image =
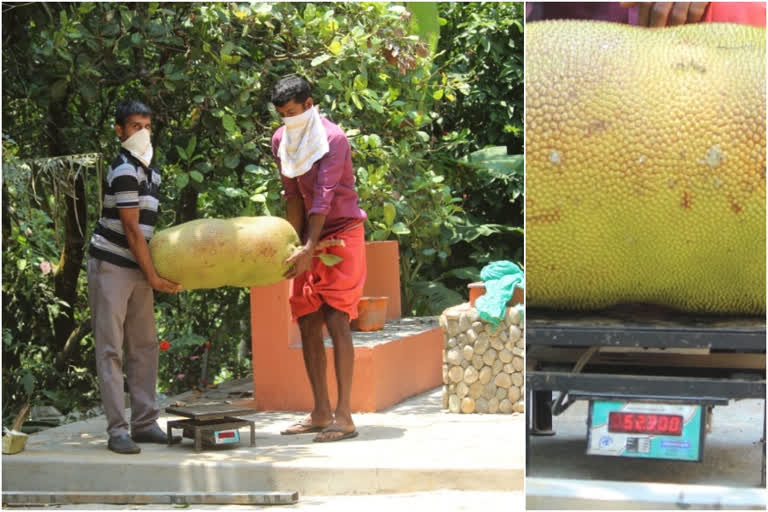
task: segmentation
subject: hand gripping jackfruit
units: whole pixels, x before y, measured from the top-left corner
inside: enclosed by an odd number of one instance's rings
[[[766,210],[765,187],[766,154],[765,141],[765,29],[731,24],[695,24],[671,28],[651,29],[591,21],[552,21],[527,24],[525,45],[526,141],[526,255],[528,305],[564,309],[595,309],[621,303],[652,303],[692,312],[759,314],[765,312]]]
[[[180,284],[186,290],[231,286],[240,287],[263,286],[282,281],[287,268],[283,263],[300,246],[298,236],[290,223],[280,217],[239,217],[228,219],[201,219],[188,222],[156,233],[149,245],[151,257],[156,270],[161,277]]]

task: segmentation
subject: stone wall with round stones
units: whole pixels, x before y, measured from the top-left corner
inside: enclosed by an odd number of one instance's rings
[[[477,310],[468,303],[445,309],[440,318],[440,325],[443,331],[445,343],[443,355],[443,407],[454,413],[503,413],[524,412],[524,346],[522,304],[507,308],[505,318],[496,329],[481,319]]]

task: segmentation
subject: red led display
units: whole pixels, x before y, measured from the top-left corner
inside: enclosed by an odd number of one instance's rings
[[[649,413],[617,412],[609,412],[608,432],[635,433],[669,435],[678,436],[682,435],[683,419],[680,415],[657,414]]]
[[[235,437],[235,433],[232,431],[226,431],[222,432],[219,432],[218,435],[219,438],[233,438]]]

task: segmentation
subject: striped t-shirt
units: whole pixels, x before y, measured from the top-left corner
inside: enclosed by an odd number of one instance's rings
[[[125,150],[122,150],[111,166],[106,178],[102,214],[91,237],[89,252],[90,256],[124,267],[138,268],[134,255],[130,249],[119,214],[120,208],[139,208],[139,226],[147,242],[152,238],[158,215],[160,175],[157,169],[152,168],[146,169]]]

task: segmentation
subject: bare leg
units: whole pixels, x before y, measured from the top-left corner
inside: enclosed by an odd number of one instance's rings
[[[322,426],[328,425],[332,419],[332,415],[326,380],[326,357],[322,334],[323,312],[319,310],[313,313],[303,316],[298,321],[301,333],[303,357],[307,373],[313,393],[314,405],[310,418],[313,425]]]
[[[324,305],[325,321],[334,344],[334,359],[338,391],[338,402],[335,412],[333,424],[341,430],[325,432],[318,435],[319,440],[331,440],[342,436],[344,432],[350,432],[356,430],[351,415],[351,392],[354,364],[354,350],[348,315],[327,305]]]

